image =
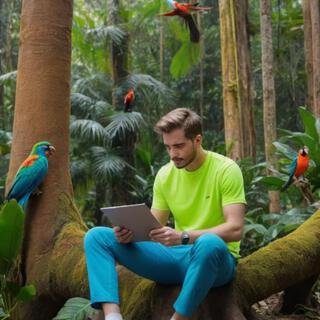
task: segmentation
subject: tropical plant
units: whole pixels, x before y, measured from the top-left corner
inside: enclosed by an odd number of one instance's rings
[[[14,199],[3,205],[0,211],[0,320],[8,319],[13,310],[14,310],[19,302],[25,302],[35,297],[36,291],[33,285],[20,286],[17,282],[11,280],[8,276],[14,267],[15,262],[19,254],[22,242],[25,216],[22,209]]]
[[[271,168],[275,175],[271,176],[260,177],[256,179],[256,183],[260,182],[267,186],[270,189],[277,190],[281,189],[282,185],[289,179],[289,167],[292,161],[301,147],[307,146],[309,150],[309,155],[310,159],[309,166],[306,176],[310,184],[313,195],[319,199],[320,177],[320,119],[317,118],[303,107],[299,107],[299,112],[304,128],[304,132],[294,132],[287,130],[280,130],[281,136],[278,141],[273,143],[279,156],[279,169]],[[290,196],[295,192],[293,188],[289,188],[288,192],[290,200],[294,200]],[[301,198],[297,200],[301,202]]]
[[[79,297],[75,297],[75,298],[68,299],[64,305],[59,311],[58,314],[51,320],[84,320],[88,319],[89,316],[91,320],[91,317],[97,315],[97,310],[93,309],[90,304],[90,301],[84,298]]]

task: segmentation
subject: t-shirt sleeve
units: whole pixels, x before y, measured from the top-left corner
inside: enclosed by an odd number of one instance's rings
[[[246,204],[243,178],[241,170],[236,163],[232,163],[223,171],[222,176],[221,192],[222,200],[222,207],[229,204],[242,203]]]
[[[168,205],[162,190],[162,186],[161,184],[159,171],[158,174],[156,176],[153,187],[153,197],[152,208],[155,209],[167,211],[171,210],[170,209]]]

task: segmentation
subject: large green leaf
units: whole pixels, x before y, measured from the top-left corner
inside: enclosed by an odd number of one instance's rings
[[[191,67],[195,64],[199,62],[200,56],[200,46],[197,44],[192,43],[189,41],[187,41],[183,43],[181,47],[175,55],[172,60],[170,67],[170,72],[174,79],[184,76],[188,73]]]
[[[15,200],[11,200],[3,206],[0,212],[0,258],[10,262],[10,261],[14,261],[18,254],[22,243],[23,236],[24,220],[25,216],[22,209]]]
[[[289,159],[293,160],[297,153],[296,151],[286,144],[275,141],[277,142],[273,142],[273,145],[276,147],[277,151]]]
[[[308,111],[303,107],[299,107],[299,113],[303,122],[305,130],[306,133],[310,136],[318,143],[319,143],[319,135],[317,131],[316,123],[316,119],[313,115],[313,114]]]
[[[79,297],[75,297],[77,298],[72,298],[68,300],[58,313],[52,320],[86,320],[89,315],[94,315],[97,311],[94,310],[90,305],[90,301],[86,299]]]
[[[253,183],[261,182],[262,183],[267,186],[271,187],[275,187],[277,189],[281,188],[283,184],[286,180],[286,178],[284,177],[282,178],[274,176],[267,176],[261,177],[261,176],[254,179]]]

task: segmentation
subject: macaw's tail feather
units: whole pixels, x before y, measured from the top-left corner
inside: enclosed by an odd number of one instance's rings
[[[193,42],[198,43],[200,39],[200,34],[196,24],[192,16],[190,15],[188,15],[183,17],[185,20],[189,28],[190,32],[190,38],[191,42]]]
[[[18,202],[21,207],[23,208],[24,212],[26,212],[28,201],[31,193],[27,193],[29,194],[24,195]]]
[[[281,191],[285,191],[291,184],[293,181],[293,176],[290,176],[287,182],[282,186]]]

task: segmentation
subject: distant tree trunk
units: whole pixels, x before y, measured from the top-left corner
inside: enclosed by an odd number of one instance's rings
[[[320,4],[318,0],[311,0],[310,3],[311,20],[312,32],[312,41],[313,71],[313,112],[316,117],[320,117],[320,37],[319,39],[320,31]]]
[[[116,91],[120,83],[128,74],[128,35],[126,34],[124,38],[119,45],[113,42],[112,41],[111,50],[112,77],[113,84],[112,93],[112,105],[116,108],[122,108],[122,99],[118,99]],[[108,21],[109,25],[117,26],[120,22],[119,14],[120,0],[108,0],[108,7],[109,17]]]
[[[246,157],[251,157],[255,158],[255,136],[254,121],[252,107],[252,98],[249,51],[248,46],[248,37],[246,21],[247,13],[247,4],[246,0],[240,0],[236,2],[233,0],[219,0],[220,26],[221,48],[222,67],[224,112],[225,134],[225,139],[227,147],[227,154],[234,159],[240,159]]]
[[[200,54],[199,73],[199,113],[201,117],[202,125],[203,128],[204,107],[204,55],[205,57],[204,50],[205,50],[204,45],[204,39],[203,35],[200,39],[200,44],[199,42],[200,48]],[[201,16],[199,12],[197,15],[197,22],[200,34],[202,35],[202,25]]]
[[[242,112],[241,111],[243,138],[242,142],[243,146],[244,157],[249,157],[256,161],[256,136],[254,116],[252,105],[253,105],[251,71],[251,63],[249,46],[248,25],[248,4],[247,0],[235,1],[236,5],[236,15],[237,37],[238,59],[239,72],[240,100]]]
[[[164,31],[163,20],[163,16],[160,16],[159,19],[159,25],[160,23],[159,32],[159,67],[160,81],[163,82],[164,80]],[[163,9],[163,3],[161,0],[160,7],[160,12],[161,14],[164,10]]]
[[[273,168],[276,166],[277,158],[276,160],[273,143],[276,139],[276,116],[275,93],[273,70],[273,55],[272,36],[271,13],[271,0],[261,0],[260,3],[261,38],[262,65],[263,100],[264,128],[265,152],[268,167]],[[269,191],[269,195],[270,203],[269,208],[270,212],[280,212],[280,206],[279,191]],[[271,170],[269,173],[273,174]]]
[[[4,48],[6,30],[5,23],[6,22],[2,21],[2,17],[5,17],[4,2],[4,0],[0,0],[0,18],[1,16],[0,25],[0,74],[1,76],[4,72],[3,63],[4,52],[3,54]],[[4,100],[4,88],[3,84],[0,84],[0,129],[6,130],[5,129],[5,119]]]
[[[128,44],[129,38],[127,33],[120,44],[112,43],[111,51],[112,73],[113,86],[112,93],[112,104],[115,109],[123,110],[123,103],[124,95],[119,100],[116,91],[121,83],[128,74]],[[122,179],[114,179],[111,181],[112,187],[111,203],[114,205],[126,204],[131,202],[131,196],[129,192],[130,188],[129,183],[133,178],[132,170],[127,168],[123,174]],[[136,141],[136,136],[131,136],[135,139],[126,139],[126,141],[117,143],[117,146],[121,148],[123,152],[123,156],[126,162],[133,166],[133,159],[132,155],[134,151],[134,145]],[[120,4],[120,0],[108,0],[109,18],[109,24],[116,26],[122,22],[119,15]]]
[[[303,8],[304,30],[304,43],[305,61],[305,65],[307,81],[307,96],[306,103],[308,108],[310,112],[314,112],[313,89],[313,67],[312,63],[313,59],[312,48],[312,32],[311,19],[310,4],[310,0],[303,0]]]

